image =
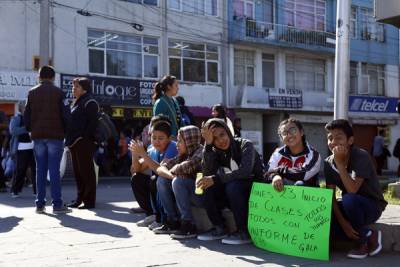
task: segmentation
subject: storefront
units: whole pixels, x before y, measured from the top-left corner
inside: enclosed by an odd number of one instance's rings
[[[371,153],[372,151],[374,137],[378,134],[379,130],[382,129],[385,131],[385,142],[391,152],[392,151],[396,141],[400,136],[397,124],[398,116],[396,109],[398,98],[382,97],[356,96],[349,96],[349,118],[353,125],[355,144]],[[388,169],[394,169],[398,161],[392,157],[388,162]]]

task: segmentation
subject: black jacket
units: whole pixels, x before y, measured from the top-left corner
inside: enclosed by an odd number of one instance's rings
[[[214,181],[225,184],[233,180],[242,179],[256,181],[261,181],[263,174],[263,166],[259,155],[250,140],[239,138],[234,138],[225,122],[220,119],[210,119],[205,126],[208,128],[211,123],[218,123],[223,127],[231,139],[230,148],[226,151],[219,150],[213,145],[207,145],[204,147],[202,164],[203,174],[207,176],[211,175],[215,177]],[[232,169],[232,160],[236,163],[238,169]]]
[[[90,93],[86,93],[76,100],[71,109],[71,117],[69,125],[66,136],[66,146],[72,146],[80,138],[84,138],[89,139],[94,141],[94,137],[97,125],[98,117],[98,110],[99,108],[97,102],[93,101],[93,97]]]

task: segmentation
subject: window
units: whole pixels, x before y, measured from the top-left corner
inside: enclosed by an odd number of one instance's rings
[[[255,14],[254,4],[254,0],[233,0],[233,6],[234,16],[239,17],[244,17],[253,19],[255,18],[254,14]]]
[[[154,5],[157,6],[158,4],[158,0],[121,0],[123,1],[135,3],[142,4]]]
[[[385,95],[385,76],[384,65],[378,65],[372,64],[362,63],[361,69],[362,77],[362,85],[359,93],[361,94],[365,93],[366,94],[374,95],[378,96]]]
[[[287,56],[286,59],[286,88],[291,89],[297,89],[307,91],[325,91],[325,60],[305,58],[301,57]]]
[[[357,38],[357,8],[353,6],[351,8],[350,26],[350,37],[353,38]]]
[[[93,30],[88,30],[89,62],[89,72],[92,73],[114,76],[131,77],[140,78],[144,77],[151,78],[158,78],[158,63],[159,59],[158,38],[137,36],[133,35],[127,35],[116,33]]]
[[[262,57],[262,81],[263,87],[270,88],[274,88],[275,86],[275,68],[274,55],[270,54],[264,54],[263,52]]]
[[[326,0],[286,0],[283,6],[284,24],[291,26],[297,27],[303,29],[310,30],[325,31],[326,5]]]
[[[380,42],[385,42],[384,24],[376,22],[373,16],[373,9],[365,8],[360,8],[360,13],[359,20],[361,40],[374,40]]]
[[[350,94],[357,94],[358,90],[358,76],[357,69],[358,71],[357,62],[352,61],[350,63]]]
[[[254,52],[252,51],[240,50],[235,49],[234,54],[234,85],[241,86],[245,85],[248,86],[254,86],[255,84],[255,80],[254,75],[255,71],[254,58]]]
[[[180,80],[190,82],[201,82],[218,83],[219,79],[218,67],[219,55],[219,49],[217,45],[205,44],[188,42],[176,40],[169,40],[169,62],[170,74],[175,76]]]
[[[195,14],[201,15],[218,16],[217,8],[218,6],[218,0],[168,0],[168,8],[171,9],[190,13]]]

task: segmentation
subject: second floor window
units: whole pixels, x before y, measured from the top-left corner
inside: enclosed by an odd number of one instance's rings
[[[268,88],[274,88],[275,86],[275,66],[274,55],[272,54],[267,54],[263,53],[262,56],[262,81],[263,87]]]
[[[361,94],[368,94],[372,95],[379,96],[385,95],[385,76],[384,65],[380,65],[372,64],[362,63],[361,68],[361,74],[362,76],[361,81],[362,79],[361,86],[359,92]]]
[[[255,64],[254,62],[255,60],[254,51],[240,50],[235,49],[234,54],[234,85],[239,86],[255,86]]]
[[[284,24],[302,29],[308,30],[325,31],[326,7],[326,0],[286,0],[283,6],[284,12]]]
[[[373,16],[373,9],[365,8],[360,8],[360,12],[358,17],[359,19],[358,26],[359,24],[359,30],[360,38],[363,40],[374,40],[380,42],[384,42],[385,40],[384,29],[384,24],[376,22]]]
[[[325,67],[325,60],[297,57],[288,55],[286,58],[286,88],[291,89],[297,89],[305,91],[325,91],[325,78],[326,74]]]
[[[219,73],[218,68],[219,54],[219,50],[217,45],[198,43],[194,43],[170,39],[169,42],[169,69],[170,74],[176,76],[179,80],[188,82],[215,83],[219,83]]]
[[[187,12],[200,15],[218,16],[218,0],[168,0],[168,8],[170,9]]]
[[[234,16],[239,17],[245,17],[250,19],[254,19],[255,18],[254,13],[255,15],[255,11],[254,0],[233,0],[233,8]]]
[[[122,0],[122,1],[135,3],[142,4],[154,5],[157,6],[158,4],[158,0]]]
[[[132,35],[94,30],[89,29],[88,34],[89,62],[89,73],[116,76],[138,78],[158,78],[158,73],[159,52],[158,45],[158,38]]]

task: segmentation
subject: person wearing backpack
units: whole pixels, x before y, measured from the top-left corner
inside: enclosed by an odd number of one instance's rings
[[[207,121],[202,127],[202,135],[205,141],[202,163],[203,176],[197,183],[197,188],[201,188],[205,191],[201,196],[204,205],[208,216],[214,227],[210,232],[198,235],[198,240],[208,241],[213,240],[222,239],[222,243],[235,245],[246,244],[251,242],[247,227],[248,211],[248,202],[253,181],[261,180],[263,176],[263,168],[260,156],[250,140],[239,138],[234,138],[230,129],[223,119],[214,118]],[[227,236],[221,211],[227,203],[232,211],[237,228],[237,231]]]
[[[396,142],[396,144],[393,150],[393,156],[399,159],[400,162],[400,159],[400,138],[398,138]],[[399,165],[397,169],[397,176],[400,177],[400,163],[399,164]]]
[[[71,117],[66,136],[66,146],[68,146],[71,152],[73,166],[77,189],[77,198],[69,204],[67,207],[83,209],[91,209],[95,207],[96,195],[96,175],[95,173],[93,159],[96,148],[95,140],[96,130],[98,126],[99,107],[97,102],[93,98],[91,92],[91,83],[89,79],[85,78],[75,78],[73,81],[73,86],[72,90],[74,99],[71,109]]]

